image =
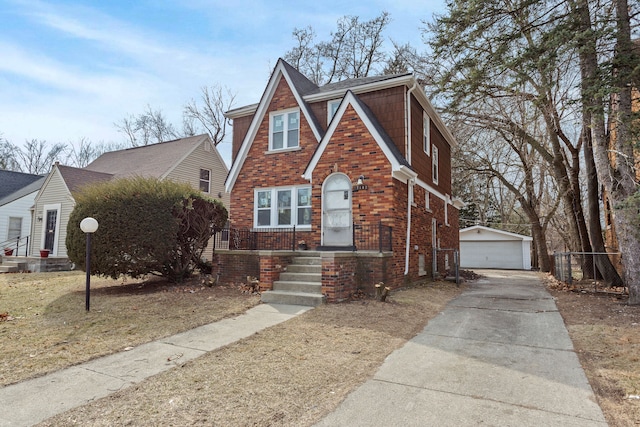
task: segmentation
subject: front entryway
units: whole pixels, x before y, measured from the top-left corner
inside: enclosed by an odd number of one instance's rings
[[[323,184],[322,201],[322,245],[329,247],[346,247],[353,246],[352,197],[352,189],[350,179],[344,174],[340,173],[336,173],[329,176]]]

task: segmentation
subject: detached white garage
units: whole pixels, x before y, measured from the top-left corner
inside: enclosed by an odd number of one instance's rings
[[[460,268],[483,268],[516,269],[531,270],[531,237],[482,226],[473,226],[460,230]]]

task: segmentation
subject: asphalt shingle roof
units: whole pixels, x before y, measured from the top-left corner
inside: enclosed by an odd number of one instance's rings
[[[119,178],[136,176],[149,177],[161,177],[166,173],[188,152],[194,147],[207,139],[207,135],[199,135],[160,143],[104,153],[85,168],[90,171],[109,173]]]
[[[24,196],[39,190],[47,177],[40,177],[39,179],[24,187],[0,199],[0,207],[14,201]]]
[[[92,171],[68,166],[58,165],[58,168],[70,192],[74,192],[86,185],[95,183],[108,181],[113,178],[113,174]]]
[[[0,170],[0,200],[42,178],[42,175],[29,174],[25,173],[5,170]]]

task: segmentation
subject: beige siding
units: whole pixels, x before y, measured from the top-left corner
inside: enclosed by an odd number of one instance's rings
[[[210,143],[206,140],[194,150],[169,173],[165,179],[181,182],[185,182],[189,184],[194,188],[199,189],[199,177],[200,169],[207,169],[211,171],[210,197],[221,201],[228,210],[230,199],[229,194],[225,192],[224,185],[228,170],[224,162],[217,152],[213,147],[208,151],[205,150],[205,145]],[[204,255],[208,260],[212,260],[212,244],[205,250]],[[222,197],[217,197],[220,192]]]
[[[59,214],[60,218],[57,233],[56,246],[53,252],[50,256],[66,257],[67,253],[65,244],[69,217],[74,207],[75,203],[57,169],[54,168],[49,178],[44,184],[36,198],[35,205],[33,229],[33,234],[31,240],[31,249],[30,254],[33,256],[39,256],[39,251],[44,245],[43,237],[42,233],[46,218],[43,210],[45,205],[53,205],[60,204],[60,210]],[[38,217],[42,217],[42,221],[37,220]]]

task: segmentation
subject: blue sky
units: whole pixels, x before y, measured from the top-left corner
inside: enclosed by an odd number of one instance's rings
[[[125,141],[113,124],[129,114],[139,114],[149,105],[155,109],[161,109],[170,121],[179,126],[184,103],[199,98],[201,87],[217,83],[237,94],[235,107],[258,102],[269,75],[278,58],[293,46],[292,29],[312,25],[319,39],[328,39],[338,19],[346,14],[369,20],[384,11],[390,12],[392,21],[385,32],[386,37],[402,43],[409,42],[420,50],[424,48],[421,37],[422,20],[430,21],[433,14],[444,11],[444,0],[418,2],[414,0],[372,0],[365,2],[324,1],[180,0],[126,0],[86,1],[0,0],[0,133],[11,142],[20,144],[26,139],[38,138],[53,142],[75,142],[82,137],[95,141]],[[223,144],[219,147],[226,159],[230,144]]]

